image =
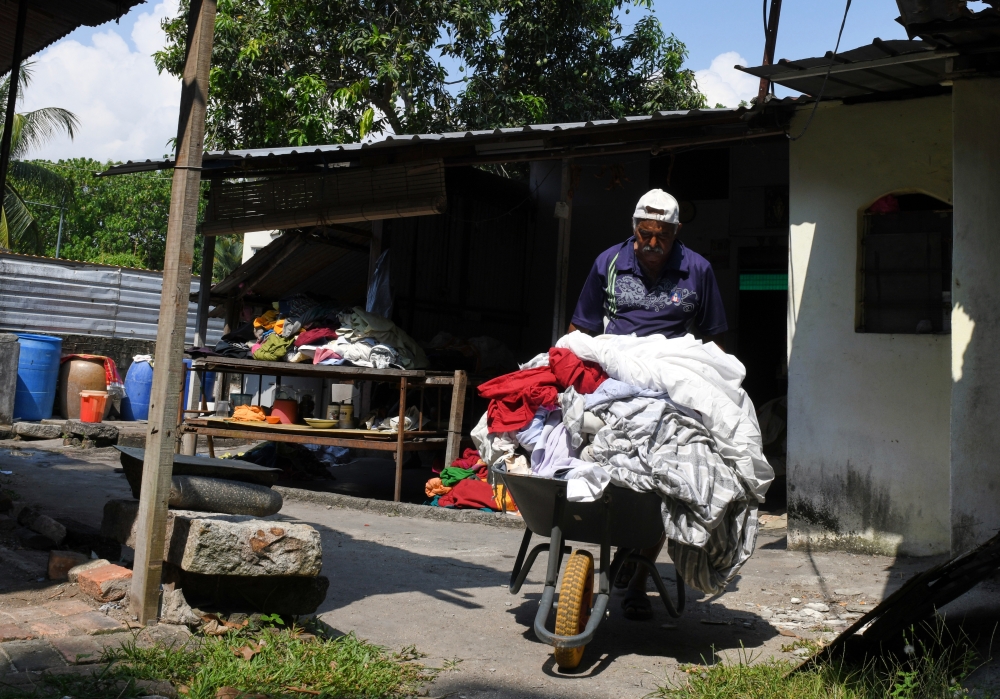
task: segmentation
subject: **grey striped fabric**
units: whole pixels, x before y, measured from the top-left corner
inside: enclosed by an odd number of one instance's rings
[[[709,594],[721,593],[753,552],[757,534],[757,499],[744,486],[738,474],[717,452],[713,436],[701,422],[683,414],[667,399],[637,396],[596,407],[592,411],[607,424],[593,437],[594,460],[611,474],[612,482],[642,492],[658,492],[663,499],[662,514],[672,560],[687,585]]]

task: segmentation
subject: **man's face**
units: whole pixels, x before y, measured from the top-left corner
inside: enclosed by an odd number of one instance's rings
[[[636,244],[636,252],[642,261],[658,266],[670,251],[677,234],[679,225],[652,220],[640,220],[635,230]]]

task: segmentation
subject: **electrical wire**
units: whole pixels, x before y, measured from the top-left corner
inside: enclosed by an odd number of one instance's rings
[[[847,0],[843,17],[838,34],[836,45],[832,55],[830,63],[821,88],[809,117],[802,131],[798,136],[794,136],[787,134],[788,139],[793,142],[798,140],[803,137],[809,128],[825,92],[826,86],[834,65],[852,0]]]

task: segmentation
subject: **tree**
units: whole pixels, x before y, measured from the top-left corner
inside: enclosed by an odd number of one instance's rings
[[[71,139],[78,124],[77,116],[64,109],[49,107],[15,115],[11,135],[10,162],[0,218],[0,247],[17,251],[41,254],[43,248],[38,228],[19,191],[27,187],[58,197],[65,191],[66,181],[60,174],[31,162],[24,161],[24,157],[33,149],[43,144],[61,132],[65,132]],[[30,63],[22,66],[19,77],[18,99],[21,99],[31,80]],[[5,105],[9,95],[11,75],[7,75],[0,84],[0,104]],[[5,115],[0,112],[0,130],[5,122]]]
[[[220,149],[358,141],[370,133],[380,133],[388,129],[398,133],[434,131],[452,127],[455,99],[445,86],[446,72],[435,55],[442,29],[447,28],[463,37],[490,32],[489,14],[474,6],[478,0],[402,0],[392,4],[370,0],[220,0],[218,5],[205,139],[210,147]],[[154,56],[158,68],[180,77],[183,70],[189,0],[182,0],[180,15],[164,22],[168,45]]]
[[[624,5],[627,14],[629,5],[651,10],[651,0],[516,0],[497,4],[502,9],[498,31],[484,40],[446,47],[460,55],[471,68],[466,87],[461,96],[460,116],[467,128],[484,129],[532,123],[584,121],[650,113],[659,110],[689,109],[707,106],[705,97],[698,92],[693,72],[682,68],[688,50],[674,35],[666,36],[657,18],[650,13],[637,20],[630,34],[624,34],[619,14]]]
[[[78,158],[58,162],[32,161],[32,167],[57,174],[66,182],[65,216],[60,257],[162,270],[171,190],[171,177],[160,172],[140,173],[110,177],[97,177],[96,173],[106,170],[113,163],[103,163],[90,159]],[[54,256],[57,236],[61,195],[29,183],[21,190],[36,221],[40,249],[39,254]]]
[[[233,235],[231,236],[219,236],[216,240],[213,271],[213,282],[218,282],[223,280],[234,270],[242,264],[243,244],[241,235]]]
[[[705,105],[690,71],[681,67],[687,51],[676,37],[665,35],[656,18],[646,14],[625,34],[618,13],[651,9],[651,0],[397,0],[391,4],[380,0],[219,0],[207,122],[207,142],[210,148],[225,149],[357,141],[372,133],[418,133],[501,126],[529,122],[602,118]],[[180,15],[164,22],[168,44],[154,56],[159,69],[178,76],[183,72],[188,0],[182,0]],[[463,90],[455,96],[450,90],[441,55],[463,60]]]

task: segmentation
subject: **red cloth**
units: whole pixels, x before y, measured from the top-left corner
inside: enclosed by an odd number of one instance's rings
[[[462,457],[452,462],[451,466],[471,470],[481,478],[485,479],[488,472],[488,468],[476,449],[467,448],[463,453]]]
[[[338,335],[334,329],[320,327],[301,331],[296,337],[294,341],[295,346],[324,344],[329,341],[337,339]]]
[[[511,373],[488,381],[479,387],[480,396],[491,401],[486,414],[489,433],[516,431],[528,426],[540,406],[557,404],[559,392],[572,385],[579,393],[588,394],[596,390],[609,376],[594,362],[584,362],[567,349],[552,348],[549,352],[550,365]]]
[[[337,360],[342,359],[342,355],[331,349],[325,348],[318,348],[315,352],[313,359],[313,364],[319,364],[328,359],[332,359]]]
[[[440,507],[448,507],[453,506],[460,509],[475,509],[488,508],[499,511],[493,492],[492,486],[482,480],[467,478],[460,481],[446,494],[441,496],[436,504]]]
[[[548,351],[550,362],[549,366],[561,391],[572,385],[578,393],[585,394],[592,393],[609,377],[597,363],[581,360],[568,349],[552,348]]]
[[[479,386],[479,395],[490,402],[487,413],[488,430],[492,433],[514,431],[519,430],[528,425],[540,406],[557,403],[558,397],[558,390],[555,383],[555,376],[548,366],[505,374]]]

